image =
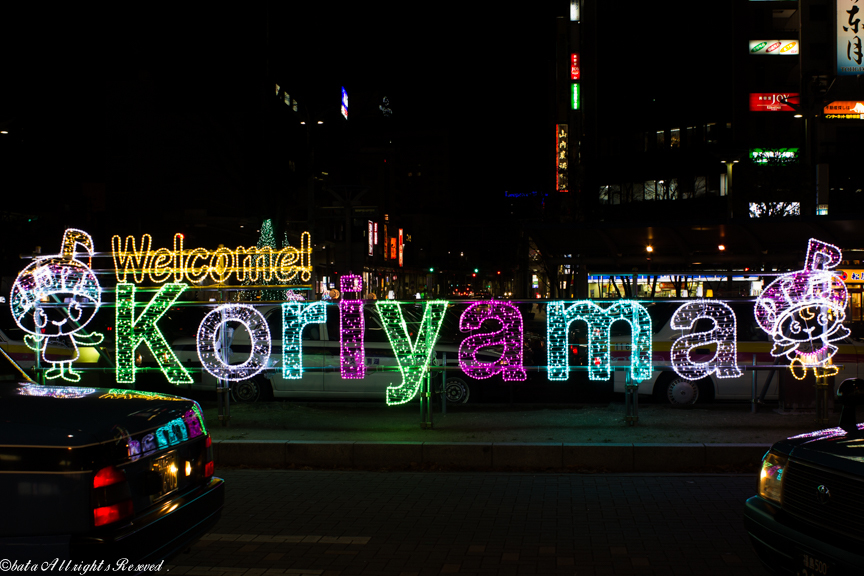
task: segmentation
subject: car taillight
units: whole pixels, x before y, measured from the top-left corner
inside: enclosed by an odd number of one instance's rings
[[[215,469],[213,458],[212,440],[210,435],[207,433],[205,444],[205,469],[204,474],[205,478],[211,478],[214,474],[214,467]]]
[[[113,523],[133,515],[134,511],[130,488],[125,473],[114,466],[108,466],[99,470],[94,477],[92,495],[94,526],[101,526]]]

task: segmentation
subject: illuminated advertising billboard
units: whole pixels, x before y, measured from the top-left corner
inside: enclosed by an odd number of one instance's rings
[[[374,235],[374,223],[370,220],[368,223],[367,236],[368,234],[367,243],[367,256],[373,256],[374,252]]]
[[[797,40],[751,40],[749,43],[749,50],[750,54],[759,55],[799,55],[799,44]]]
[[[574,111],[580,109],[580,86],[578,82],[571,84],[571,107]]]
[[[838,75],[859,75],[864,73],[864,48],[861,36],[864,36],[864,28],[861,21],[861,9],[858,5],[857,0],[837,0],[836,27],[836,65]]]
[[[786,111],[793,112],[796,110],[788,104],[798,105],[800,102],[800,93],[750,93],[749,98],[749,110],[756,112],[769,112]]]
[[[830,119],[834,120],[839,119],[864,120],[864,102],[860,101],[836,101],[826,105],[823,109],[823,114],[825,119]]]
[[[571,80],[576,81],[580,80],[580,74],[579,53],[571,53]]]
[[[749,155],[752,161],[757,164],[791,164],[797,162],[799,155],[799,148],[771,148],[769,149],[755,148],[749,150]]]

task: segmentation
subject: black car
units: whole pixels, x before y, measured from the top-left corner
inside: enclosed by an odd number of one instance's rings
[[[145,564],[156,564],[184,550],[216,524],[224,503],[224,481],[214,476],[213,448],[201,410],[196,402],[175,396],[126,390],[38,385],[32,382],[0,381],[0,499],[3,511],[0,526],[0,560],[13,563],[0,570],[16,572],[28,571],[37,564],[52,572],[74,572],[79,563],[96,561],[128,573],[153,571]]]
[[[864,379],[846,379],[836,391],[837,402],[843,405],[839,427],[803,434],[777,442],[764,457],[757,495],[747,500],[744,519],[754,547],[765,567],[774,573],[804,575],[864,574],[864,424],[858,424],[855,412],[857,404],[864,403]]]

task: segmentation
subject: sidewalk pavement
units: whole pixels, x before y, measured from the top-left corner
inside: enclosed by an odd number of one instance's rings
[[[433,427],[422,427],[418,404],[391,407],[369,402],[333,402],[303,403],[274,402],[231,406],[229,425],[222,426],[215,405],[205,405],[204,412],[212,435],[215,461],[218,467],[398,470],[479,470],[641,473],[757,473],[763,456],[775,440],[837,424],[817,426],[813,413],[780,414],[765,407],[753,414],[749,404],[717,404],[683,411],[656,405],[639,406],[639,421],[631,427],[624,422],[624,404],[592,405],[495,405],[489,404],[449,406],[446,414],[433,413]]]

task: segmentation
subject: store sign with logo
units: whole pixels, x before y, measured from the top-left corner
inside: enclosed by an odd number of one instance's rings
[[[864,283],[864,270],[860,269],[845,269],[837,271],[841,279],[846,283]]]
[[[834,101],[827,105],[823,109],[823,115],[826,120],[864,120],[864,102],[860,101]]]
[[[800,104],[800,93],[750,93],[749,98],[749,110],[756,112],[774,112],[783,111],[794,112],[795,108],[791,105],[796,105]]]
[[[799,55],[799,45],[797,40],[751,40],[749,43],[749,50],[750,54],[759,55]]]
[[[857,0],[836,0],[836,60],[837,64],[836,73],[841,76],[858,75],[864,73],[864,27],[862,25],[862,9]]]
[[[769,149],[755,148],[749,150],[749,155],[752,161],[757,164],[789,164],[796,163],[799,158],[799,148],[779,148]]]

